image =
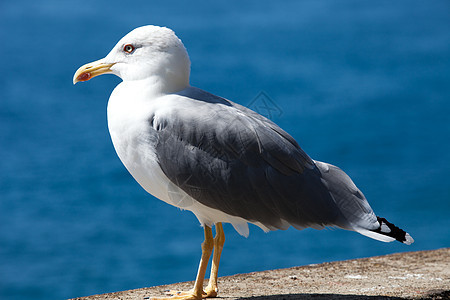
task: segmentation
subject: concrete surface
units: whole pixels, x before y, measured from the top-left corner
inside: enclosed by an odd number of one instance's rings
[[[338,299],[342,300],[365,299],[450,299],[450,247],[437,250],[401,253],[383,256],[297,267],[221,277],[219,279],[219,299],[231,300],[236,299],[270,300],[281,299]],[[194,282],[186,282],[174,284],[79,298],[75,300],[137,299],[144,300],[164,296],[164,290],[188,290],[192,288]]]

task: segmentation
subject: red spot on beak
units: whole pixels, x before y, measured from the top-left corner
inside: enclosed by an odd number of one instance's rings
[[[88,81],[91,77],[91,73],[87,72],[85,73],[80,74],[77,78],[77,81]]]

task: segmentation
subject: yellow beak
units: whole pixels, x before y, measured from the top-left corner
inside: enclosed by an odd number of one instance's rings
[[[102,59],[101,60],[95,61],[84,65],[79,68],[75,73],[73,79],[73,84],[77,84],[75,83],[82,81],[87,81],[97,76],[104,74],[112,73],[111,67],[115,64],[113,63],[104,63]]]

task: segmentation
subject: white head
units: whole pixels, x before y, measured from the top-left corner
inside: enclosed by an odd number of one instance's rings
[[[81,81],[86,81],[98,75],[111,73],[117,75],[124,81],[147,80],[161,89],[161,92],[175,92],[185,88],[189,85],[190,61],[186,50],[183,44],[173,31],[167,28],[149,25],[141,27],[135,29],[123,37],[114,47],[106,57],[95,62],[87,64],[79,68],[76,72],[73,79],[74,83]]]

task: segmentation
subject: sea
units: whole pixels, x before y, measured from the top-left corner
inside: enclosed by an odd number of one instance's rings
[[[270,118],[293,136],[312,158],[339,166],[350,175],[368,199],[376,213],[409,232],[416,242],[409,246],[397,242],[384,243],[341,229],[277,231],[266,233],[251,224],[249,238],[241,237],[229,224],[225,225],[226,240],[219,272],[219,276],[404,252],[450,247],[450,4],[448,0],[368,1],[364,0],[212,1],[108,1],[15,0],[0,2],[0,256],[0,299],[64,299],[137,288],[194,280],[200,256],[203,231],[194,214],[170,206],[148,194],[129,175],[116,155],[108,133],[106,111],[109,94],[121,80],[113,75],[100,76],[86,83],[72,84],[73,73],[81,65],[104,57],[121,37],[136,27],[149,24],[171,27],[183,41],[192,61],[190,84],[251,108]]]

